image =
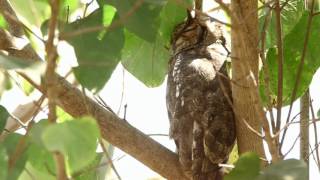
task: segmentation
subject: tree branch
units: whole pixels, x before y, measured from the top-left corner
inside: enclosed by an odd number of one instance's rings
[[[56,103],[67,112],[74,117],[78,117],[86,115],[92,115],[98,122],[102,136],[105,140],[129,154],[165,178],[175,180],[177,179],[182,180],[187,179],[184,175],[179,163],[178,156],[174,153],[140,131],[124,121],[109,110],[105,109],[92,99],[83,95],[81,91],[73,86],[63,78],[56,74],[52,78],[57,83],[55,88],[56,98]],[[20,73],[21,76],[32,84],[41,92],[46,95],[47,90],[44,84],[40,85],[36,83],[26,74]],[[30,53],[36,54],[32,48],[25,49]],[[40,60],[39,56],[32,56],[32,59],[36,61]],[[18,28],[23,30],[22,24],[18,24]],[[2,3],[6,0],[0,0]]]
[[[143,133],[120,118],[110,111],[104,108],[90,98],[83,95],[81,91],[73,86],[63,78],[58,75],[54,76],[56,82],[58,82],[55,89],[56,91],[57,104],[72,116],[77,117],[88,115],[93,116],[98,122],[102,136],[107,141],[129,154],[159,174],[168,179],[178,179],[180,180],[187,179],[184,175],[182,170],[181,170],[177,155]],[[46,90],[46,86],[41,86],[38,90],[45,94]],[[28,77],[26,74],[20,73],[24,77]],[[29,83],[34,84],[34,81]],[[26,80],[32,80],[27,78],[26,78]]]
[[[20,24],[10,18],[9,15],[16,17],[17,17],[16,14],[12,8],[7,0],[0,0],[0,10],[7,22],[8,22],[9,28],[10,33],[15,36],[18,37],[22,36],[24,34],[23,29],[22,29]]]
[[[309,143],[310,145],[309,138],[309,122],[310,118],[309,114],[310,104],[310,99],[309,88],[303,95],[300,100],[300,109],[301,113],[300,120],[300,159],[303,160],[304,160],[307,165],[308,171],[306,172],[309,172]],[[306,174],[309,176],[309,173]]]

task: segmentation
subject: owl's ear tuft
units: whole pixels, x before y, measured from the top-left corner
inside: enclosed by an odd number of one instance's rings
[[[193,18],[190,10],[188,8],[187,10],[187,21],[191,21]]]

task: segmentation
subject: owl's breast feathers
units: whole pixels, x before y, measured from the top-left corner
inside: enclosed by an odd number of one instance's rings
[[[225,61],[227,52],[219,39],[221,39],[221,29],[216,29],[216,32],[211,32],[194,18],[186,20],[188,21],[177,26],[172,43],[172,56],[169,64],[167,86],[167,106],[170,123],[170,137],[174,139],[176,143],[179,156],[179,160],[187,175],[195,180],[220,179],[215,175],[219,169],[218,164],[226,161],[235,141],[235,131],[234,116],[232,108],[231,88],[226,69]]]

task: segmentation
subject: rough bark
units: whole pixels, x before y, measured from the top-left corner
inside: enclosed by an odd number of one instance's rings
[[[56,88],[57,98],[57,104],[72,116],[77,117],[88,115],[93,116],[98,122],[102,136],[107,141],[135,158],[162,176],[168,179],[186,179],[184,176],[179,163],[177,155],[168,149],[152,139],[137,129],[118,117],[112,112],[102,107],[97,103],[83,94],[80,90],[74,87],[63,78],[57,75],[55,77],[58,84]],[[46,89],[44,84],[39,90],[45,95]]]
[[[307,164],[308,169],[309,167],[309,126],[309,115],[310,99],[309,90],[307,90],[300,100],[300,109],[301,113],[300,118],[300,138],[301,136],[300,143],[300,159],[305,161],[306,165]]]
[[[72,116],[77,117],[88,115],[93,116],[98,122],[102,136],[107,141],[135,158],[165,178],[174,180],[178,179],[180,180],[186,179],[182,171],[178,160],[178,156],[174,153],[149,137],[123,120],[118,117],[110,111],[102,107],[97,103],[88,97],[87,97],[78,89],[74,87],[66,80],[58,75],[55,75],[53,80],[58,82],[56,88],[55,86],[57,104]],[[15,14],[13,10],[6,0],[0,0],[1,12],[8,12],[16,19],[13,21],[8,21],[10,28],[13,28],[10,32],[12,35],[19,34],[24,31]],[[39,61],[40,60],[35,51],[27,45],[26,48],[16,51],[22,52],[27,59],[35,61]],[[38,86],[40,85],[34,83],[27,75],[21,73],[22,76],[44,94],[46,94],[46,85]],[[21,57],[18,54],[13,54],[9,53],[9,55]]]
[[[258,27],[257,0],[231,0],[231,10],[232,14],[231,16],[232,26],[231,30],[232,48],[232,75],[234,83],[232,88],[233,96],[234,109],[236,116],[237,142],[240,154],[250,151],[258,153],[261,157],[265,157],[262,142],[262,138],[248,128],[246,122],[257,132],[261,132],[262,125],[260,117],[261,113],[257,113],[256,110],[255,105],[257,105],[259,99],[259,95],[257,91],[258,71],[259,60],[258,55]]]

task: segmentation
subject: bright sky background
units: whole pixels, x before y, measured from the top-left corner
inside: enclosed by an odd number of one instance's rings
[[[118,65],[111,78],[104,88],[100,93],[100,95],[111,108],[116,112],[121,109],[119,116],[123,118],[124,109],[124,105],[127,104],[126,118],[129,123],[146,134],[168,134],[169,126],[169,122],[166,109],[165,101],[166,81],[160,86],[155,88],[148,88],[129,73],[123,70],[122,66]],[[114,162],[117,169],[123,180],[150,179],[154,177],[159,177],[157,174],[133,158],[127,155],[120,160]],[[6,107],[12,112],[17,105],[16,103],[21,101],[26,102],[31,99],[25,97],[23,93],[20,89],[16,88],[3,94],[0,103]],[[320,93],[319,89],[320,85],[320,71],[318,71],[314,77],[310,87],[310,92],[313,102],[314,110],[317,112],[320,107]],[[287,140],[284,146],[284,152],[291,147],[293,141],[299,133],[299,124],[290,126],[287,136]],[[165,136],[151,136],[156,140],[173,151],[175,151],[175,146],[172,140]],[[312,156],[310,156],[310,179],[313,180],[320,179],[320,175],[314,162]],[[299,158],[299,143],[298,141],[290,154],[289,154],[287,158]],[[74,54],[69,52],[61,60],[67,60],[70,65],[74,64],[71,59],[75,60]],[[116,159],[126,154],[120,150],[116,149],[113,158]],[[295,102],[293,112],[291,116],[292,117],[299,112],[299,102]],[[310,141],[312,146],[314,146],[313,133],[313,127],[310,125]],[[284,122],[287,115],[288,107],[284,107],[282,122]],[[123,92],[123,100],[120,107],[120,103],[122,94]],[[64,45],[61,49],[68,50]],[[110,179],[117,179],[116,176]],[[317,131],[320,132],[319,126]]]

